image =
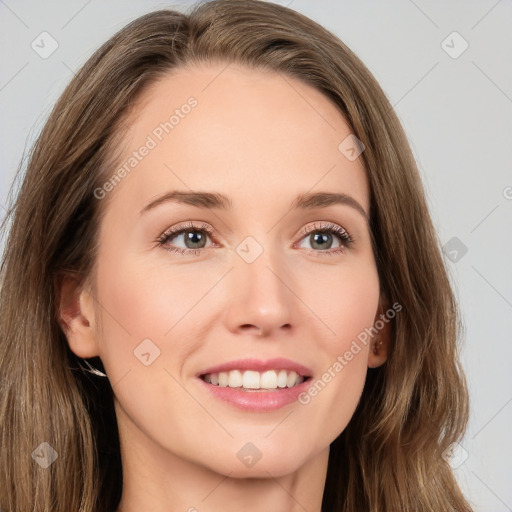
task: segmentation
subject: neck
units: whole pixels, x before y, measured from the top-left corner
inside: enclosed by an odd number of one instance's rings
[[[270,467],[259,471],[255,477],[236,477],[236,468],[224,475],[208,467],[208,461],[192,461],[163,449],[151,440],[132,423],[120,421],[119,426],[123,473],[123,491],[117,512],[133,512],[143,510],[154,512],[238,512],[242,510],[246,512],[305,512],[321,512],[322,497],[326,478],[329,448],[327,447],[310,458],[302,465],[289,474],[273,475]]]

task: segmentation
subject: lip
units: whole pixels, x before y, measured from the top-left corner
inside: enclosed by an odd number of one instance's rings
[[[242,410],[249,412],[267,412],[277,410],[298,400],[299,395],[305,391],[310,385],[311,377],[298,385],[291,388],[279,388],[275,390],[263,391],[242,391],[237,388],[223,387],[213,385],[205,381],[198,377],[197,379],[200,384],[217,399]]]
[[[204,369],[197,373],[196,377],[207,374],[225,372],[233,370],[252,370],[260,372],[273,369],[278,370],[293,370],[298,374],[305,377],[311,377],[313,373],[311,369],[305,366],[286,358],[275,358],[264,361],[252,358],[246,359],[234,360]]]

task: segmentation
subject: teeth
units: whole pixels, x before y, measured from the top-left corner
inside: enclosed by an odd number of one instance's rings
[[[287,386],[287,373],[285,370],[281,370],[277,376],[277,385],[279,388],[283,388]]]
[[[288,374],[287,381],[287,387],[293,387],[296,383],[297,378],[297,374],[294,372],[290,372],[292,373]]]
[[[240,387],[242,386],[243,382],[242,374],[239,370],[234,370],[228,373],[228,386],[233,388]]]
[[[273,389],[277,388],[277,375],[275,371],[271,370],[262,373],[259,385],[260,388],[269,389]]]
[[[242,381],[243,388],[248,389],[260,389],[260,376],[259,372],[255,371],[244,371]],[[230,387],[237,387],[239,386],[231,386],[231,377],[230,380]]]
[[[296,386],[304,381],[304,377],[299,375],[295,371],[279,370],[270,370],[261,372],[250,370],[243,371],[237,370],[231,370],[233,371],[207,374],[202,379],[215,386],[248,389],[263,389],[290,388]]]
[[[218,374],[219,386],[222,387],[227,387],[228,385],[229,376],[228,373],[224,372],[222,372]]]

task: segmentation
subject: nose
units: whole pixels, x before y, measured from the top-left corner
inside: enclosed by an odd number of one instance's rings
[[[247,333],[262,337],[277,336],[283,331],[289,331],[294,323],[292,316],[296,310],[295,304],[296,298],[292,290],[290,273],[286,271],[286,266],[267,256],[267,252],[265,250],[255,261],[249,263],[240,258],[235,261],[233,270],[230,274],[230,283],[228,305],[225,317],[230,331],[238,334]]]

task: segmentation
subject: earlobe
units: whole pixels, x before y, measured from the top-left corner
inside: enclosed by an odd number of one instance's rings
[[[371,346],[370,353],[368,359],[368,367],[373,368],[379,367],[386,362],[387,358],[387,352],[386,347],[383,340],[377,336]]]
[[[386,316],[385,311],[387,311],[388,306],[387,301],[381,299],[379,303],[379,307],[374,320],[374,326],[379,332],[373,336],[368,357],[368,367],[373,368],[379,367],[386,362],[388,354],[391,338],[391,319]]]
[[[90,292],[86,290],[82,283],[73,275],[68,274],[59,276],[55,279],[57,294],[56,301],[58,322],[62,329],[67,339],[70,349],[78,356],[82,358],[89,358],[98,356],[98,347],[94,325],[94,311],[92,299]]]

